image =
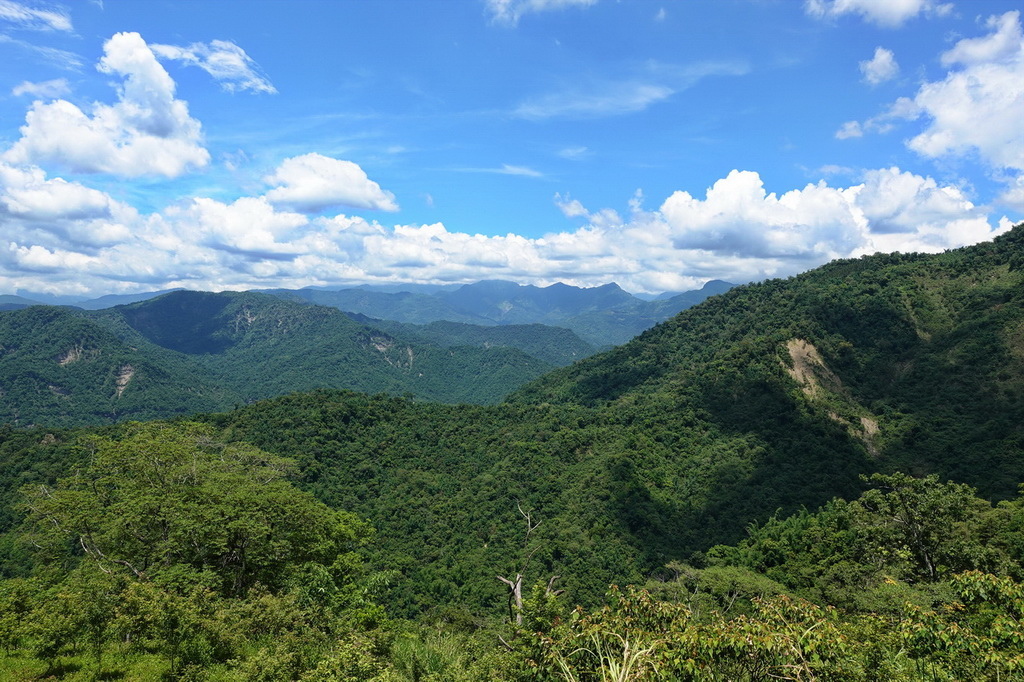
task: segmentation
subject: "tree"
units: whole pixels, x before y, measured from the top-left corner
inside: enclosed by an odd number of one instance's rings
[[[975,490],[967,485],[950,482],[940,483],[935,475],[919,479],[900,473],[890,475],[875,474],[865,479],[876,487],[851,504],[851,511],[862,536],[866,555],[890,567],[906,571],[912,579],[934,582],[952,573],[981,567],[986,563],[987,554],[969,525],[979,523],[982,511],[991,505],[975,496]]]
[[[106,574],[125,573],[140,581],[155,580],[167,586],[204,584],[226,596],[241,596],[257,582],[274,591],[284,587],[295,572],[310,563],[343,573],[352,568],[345,556],[368,536],[369,528],[348,513],[332,510],[286,481],[292,463],[247,445],[217,443],[209,427],[192,424],[152,424],[132,424],[121,439],[92,436],[83,443],[92,452],[87,465],[55,484],[30,486],[24,490],[27,537],[49,559],[86,559]]]

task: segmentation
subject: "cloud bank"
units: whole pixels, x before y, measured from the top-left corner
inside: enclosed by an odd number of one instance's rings
[[[176,84],[157,58],[188,61],[184,53],[148,45],[138,33],[118,33],[105,43],[98,70],[117,79],[115,101],[82,108],[63,98],[67,83],[23,84],[24,94],[57,97],[32,103],[18,139],[0,154],[0,291],[28,290],[87,295],[181,287],[211,290],[349,284],[392,281],[461,282],[498,278],[541,284],[561,281],[586,287],[616,281],[628,290],[653,292],[695,288],[711,277],[740,282],[798,273],[832,259],[885,251],[936,251],[982,241],[1010,228],[958,186],[893,166],[859,172],[856,182],[839,185],[822,180],[797,188],[770,189],[756,170],[735,169],[703,189],[677,189],[648,210],[639,190],[623,212],[607,207],[592,209],[566,194],[556,194],[552,201],[572,227],[531,239],[514,233],[496,236],[450,231],[443,223],[386,225],[357,213],[398,211],[398,199],[355,162],[308,151],[280,160],[257,181],[229,197],[198,191],[145,213],[88,184],[89,174],[166,179],[201,173],[211,164],[199,123],[176,93]],[[923,158],[978,154],[994,167],[1018,173],[1007,184],[1007,196],[1024,199],[1024,141],[1017,121],[1024,85],[1019,15],[1015,11],[989,21],[987,36],[960,41],[941,57],[949,69],[946,79],[921,85],[915,97],[894,103],[887,120],[922,120],[922,129],[908,142]],[[484,172],[537,177],[540,171],[506,164]],[[885,122],[851,123],[850,135],[874,131]],[[245,71],[225,66],[223,82],[243,83]],[[586,147],[565,147],[561,156],[578,159],[587,155]],[[677,71],[672,88],[683,87],[687,79]],[[187,51],[201,62],[203,51],[192,45]],[[59,176],[67,171],[80,174],[76,181]],[[560,105],[547,101],[549,115]],[[667,69],[655,70],[668,81]]]

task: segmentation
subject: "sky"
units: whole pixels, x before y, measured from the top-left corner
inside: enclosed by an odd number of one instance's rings
[[[588,287],[614,282],[631,292],[685,291],[716,278],[738,283],[795,275],[832,260],[880,252],[934,252],[989,240],[1024,217],[1024,42],[1020,2],[983,0],[220,0],[0,0],[0,294],[34,292],[87,297],[181,287],[211,291],[395,282],[456,283],[501,279],[544,286],[558,281]]]

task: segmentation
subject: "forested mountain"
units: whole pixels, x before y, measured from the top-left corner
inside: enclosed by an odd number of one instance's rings
[[[437,321],[422,325],[375,319],[356,313],[350,313],[353,319],[386,331],[445,347],[462,346],[475,346],[487,348],[502,347],[516,348],[533,357],[556,366],[565,366],[595,353],[596,349],[581,339],[569,329],[539,324],[477,325],[446,321]]]
[[[711,296],[728,290],[734,285],[718,280],[708,281],[701,290],[685,292],[662,299],[647,301],[627,293],[615,284],[583,289],[558,282],[545,288],[499,280],[488,280],[449,289],[388,292],[373,288],[274,290],[266,292],[293,300],[304,300],[375,318],[417,324],[443,321],[482,325],[539,324],[568,328],[589,344],[598,348],[624,343],[646,329]]]
[[[592,679],[629,667],[638,679],[1014,679],[1024,668],[1024,512],[1015,492],[1024,475],[1024,225],[991,242],[938,255],[879,255],[838,262],[796,277],[740,287],[695,306],[621,347],[546,374],[495,406],[456,406],[340,391],[295,394],[200,418],[201,424],[109,427],[98,441],[69,431],[0,432],[5,497],[27,482],[20,511],[8,513],[8,530],[23,515],[28,521],[0,544],[7,576],[41,574],[41,561],[12,541],[25,536],[82,570],[104,557],[151,562],[158,581],[116,568],[124,580],[186,600],[210,649],[191,660],[233,680],[249,665],[292,651],[293,678],[317,679],[317,665],[352,670],[369,654],[375,670],[340,679],[517,679]],[[114,510],[94,526],[104,532],[73,542],[69,522],[108,509],[97,491],[117,491],[108,503],[145,519],[146,497],[127,472],[153,465],[131,459],[146,442],[171,444],[167,461],[185,476],[193,449],[214,478],[200,487],[216,500],[217,481],[237,474],[236,460],[291,473],[294,485],[331,509],[355,513],[376,529],[374,537],[350,530],[346,536],[369,565],[357,572],[348,558],[331,568],[340,542],[311,527],[318,549],[307,568],[280,564],[296,580],[263,583],[204,544],[201,557],[170,548],[158,557],[123,533]],[[272,348],[309,317],[248,319],[260,297],[201,295],[223,325],[175,317],[180,293],[156,300],[166,309],[127,306],[105,323],[189,357],[251,359],[247,348]],[[286,609],[298,609],[276,623],[280,644],[243,618],[243,643],[215,638],[237,609]],[[152,648],[130,649],[110,634],[96,640],[136,660],[184,661],[175,636],[149,629]],[[14,630],[15,645],[49,661],[76,650],[39,627]],[[44,623],[46,595],[20,601],[6,588],[9,618]],[[48,574],[31,589],[89,593],[79,574]],[[647,584],[651,595],[623,591],[601,598],[610,584]],[[400,635],[379,624],[395,617],[415,619]],[[288,649],[306,627],[314,647]],[[372,595],[385,611],[375,612],[352,595]]]
[[[69,308],[39,306],[0,313],[0,419],[22,427],[37,423],[54,426],[155,418],[226,409],[254,400],[292,392],[326,387],[404,394],[445,402],[495,402],[513,388],[555,366],[511,347],[482,347],[477,344],[444,348],[423,338],[409,339],[357,322],[335,309],[287,302],[264,294],[210,293],[177,291],[138,303],[92,312]]]
[[[484,601],[501,588],[483,572],[473,575],[468,566],[496,566],[515,553],[522,536],[517,501],[545,522],[533,536],[541,547],[533,557],[534,567],[561,574],[577,595],[597,593],[614,580],[635,580],[664,563],[742,536],[749,521],[820,505],[837,495],[853,498],[863,487],[859,475],[898,470],[967,482],[992,499],[1010,498],[1024,477],[1024,357],[1019,348],[1024,319],[1024,274],[1019,268],[1024,230],[1020,228],[990,243],[937,255],[882,255],[835,263],[795,278],[737,288],[677,316],[622,347],[545,375],[498,407],[469,410],[340,396],[296,397],[246,408],[224,418],[238,437],[305,462],[311,487],[324,499],[358,512],[409,548],[385,559],[415,572],[403,599],[432,601],[441,597]]]
[[[133,338],[126,338],[76,309],[52,306],[32,306],[20,310],[0,312],[0,421],[22,427],[40,423],[55,426],[107,423],[124,419],[151,419],[226,408],[239,402],[237,395],[211,379],[208,372],[185,356]]]

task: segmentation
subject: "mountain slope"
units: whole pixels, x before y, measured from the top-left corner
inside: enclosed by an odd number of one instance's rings
[[[546,375],[498,406],[463,409],[341,394],[300,395],[257,405],[217,418],[236,437],[302,460],[306,485],[324,500],[368,517],[385,539],[374,562],[406,573],[394,598],[409,614],[443,600],[482,606],[500,601],[502,592],[493,575],[514,573],[526,555],[532,557],[527,583],[558,573],[575,600],[596,600],[608,583],[637,581],[671,560],[686,560],[716,544],[741,540],[750,522],[821,505],[837,495],[851,500],[864,489],[860,475],[899,470],[969,482],[991,499],[1011,497],[1024,476],[1024,351],[1023,227],[991,243],[940,255],[877,256],[835,263],[792,279],[738,288],[684,312],[624,346]],[[520,507],[541,523],[526,544]]]
[[[337,309],[289,302],[268,295],[177,291],[137,303],[96,311],[39,305],[0,313],[0,424],[64,426],[105,423],[128,419],[151,419],[230,408],[249,401],[318,388],[336,388],[409,395],[441,402],[495,403],[515,387],[555,367],[512,347],[441,346],[426,339],[389,332],[354,321]]]
[[[488,280],[447,289],[389,292],[366,288],[331,290],[311,289],[266,291],[289,300],[303,300],[374,318],[417,324],[444,321],[486,326],[497,325],[536,324],[568,328],[596,349],[623,343],[655,324],[715,294],[728,290],[733,285],[717,280],[709,282],[700,290],[687,292],[664,299],[645,301],[626,292],[613,283],[591,288],[583,288],[557,283],[543,288],[500,280]]]
[[[993,242],[936,255],[891,255],[839,261],[791,279],[739,287],[652,329],[628,345],[555,372],[521,389],[511,399],[518,402],[567,402],[585,405],[626,404],[651,395],[677,395],[700,404],[723,426],[730,428],[768,428],[781,406],[797,406],[835,422],[877,460],[919,472],[940,465],[942,474],[968,482],[989,494],[1010,496],[1024,475],[1019,451],[1024,439],[1024,273],[1021,269],[1024,229],[1020,226]]]
[[[444,402],[495,402],[511,388],[550,369],[550,365],[513,349],[443,348],[427,343],[415,343],[353,320],[336,309],[293,303],[268,295],[252,293],[212,293],[183,291],[99,313],[96,319],[119,320],[152,343],[193,357],[225,386],[250,401],[293,391],[305,391],[317,388],[344,388],[368,392],[409,393],[422,398]]]
[[[378,320],[357,314],[349,314],[353,319],[376,327],[383,330],[432,343],[442,347],[473,346],[488,348],[506,347],[518,349],[526,354],[555,366],[564,366],[595,353],[596,349],[581,339],[569,329],[539,324],[485,326],[446,321],[437,321],[424,325],[416,325],[385,320]]]
[[[237,395],[207,380],[202,367],[156,348],[135,346],[122,340],[109,330],[73,309],[48,306],[34,306],[25,309],[0,313],[0,422],[23,426],[39,423],[54,426],[103,423],[126,419],[150,419],[218,409],[237,403]]]

